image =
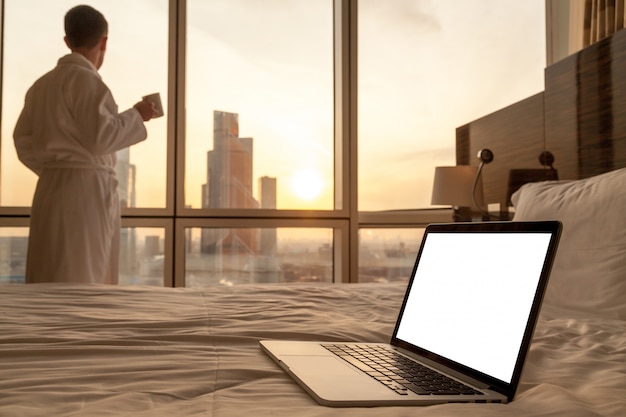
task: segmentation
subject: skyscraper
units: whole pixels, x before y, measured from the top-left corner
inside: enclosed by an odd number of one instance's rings
[[[118,194],[121,208],[136,206],[136,166],[130,162],[130,148],[125,148],[117,152],[117,157],[116,170],[118,182]],[[121,276],[134,276],[137,274],[136,241],[137,237],[135,228],[122,228],[120,234],[120,260],[119,271]]]
[[[258,203],[253,196],[253,171],[253,138],[239,138],[238,114],[214,111],[214,120],[213,150],[207,153],[207,173],[208,195],[207,208],[258,208]]]
[[[213,150],[207,152],[207,181],[202,190],[203,208],[219,208],[242,209],[258,208],[259,204],[253,195],[253,138],[239,138],[239,125],[238,114],[219,111],[214,111]],[[256,229],[231,229],[227,230],[209,229],[203,229],[201,240],[201,249],[203,253],[228,253],[239,254],[246,253],[252,255],[258,253],[259,244]]]
[[[266,209],[276,209],[277,201],[277,183],[276,178],[264,176],[258,180],[258,186],[261,203],[261,208]],[[271,255],[275,254],[277,247],[277,234],[276,229],[262,229],[260,236],[260,250],[262,255]]]

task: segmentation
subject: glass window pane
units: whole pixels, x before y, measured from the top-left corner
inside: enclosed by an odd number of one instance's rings
[[[161,228],[139,227],[123,227],[121,231],[120,240],[120,257],[119,280],[119,285],[143,285],[164,286],[164,262],[165,258],[164,247],[165,230]],[[172,254],[167,254],[167,256],[172,256]]]
[[[358,17],[359,55],[359,123],[359,210],[378,210],[430,207],[434,169],[438,166],[455,165],[455,136],[457,127],[542,91],[545,62],[545,0],[476,0],[454,1],[412,0],[398,1],[360,0]]]
[[[147,285],[164,286],[164,228],[122,228],[120,240],[120,258],[119,285]],[[1,227],[0,232],[0,284],[15,283],[24,283],[29,231],[28,227]]]
[[[359,229],[359,282],[374,283],[401,282],[407,282],[412,271],[424,232],[423,228],[402,229],[394,228],[385,229],[377,228]]]
[[[0,227],[0,284],[23,284],[25,281],[25,271],[28,240],[28,227]]]
[[[254,0],[187,0],[186,129],[185,206],[195,208],[333,209],[333,0],[275,0],[270,2]]]
[[[3,71],[2,88],[2,129],[0,185],[0,206],[30,206],[37,177],[18,161],[13,142],[13,130],[23,104],[26,91],[39,77],[53,68],[59,58],[70,52],[64,42],[64,14],[77,3],[72,0],[5,0],[4,5]],[[93,0],[90,5],[102,12],[109,24],[108,42],[105,60],[99,72],[112,92],[120,111],[130,108],[146,94],[160,92],[163,103],[167,103],[168,0]],[[118,153],[119,192],[123,205],[129,207],[166,207],[166,116],[147,122],[148,140]]]
[[[185,281],[187,287],[196,287],[220,285],[228,286],[249,283],[318,282],[333,282],[333,229],[319,228],[259,228],[230,229],[218,228],[187,228],[186,233]]]

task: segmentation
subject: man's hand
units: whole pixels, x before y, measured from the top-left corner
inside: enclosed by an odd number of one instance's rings
[[[156,114],[156,109],[154,103],[147,99],[143,99],[143,100],[135,104],[134,107],[141,115],[143,121],[148,121],[153,118]]]

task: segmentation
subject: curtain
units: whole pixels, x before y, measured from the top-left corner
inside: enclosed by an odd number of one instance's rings
[[[588,46],[611,35],[615,32],[624,28],[625,13],[624,0],[585,0],[584,21],[583,46]]]

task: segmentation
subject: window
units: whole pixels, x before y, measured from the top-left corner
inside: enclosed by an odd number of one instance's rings
[[[121,109],[129,108],[144,95],[159,91],[167,114],[148,123],[148,140],[117,154],[123,219],[120,283],[175,286],[234,285],[245,282],[382,282],[407,280],[425,223],[451,220],[450,213],[429,209],[434,166],[455,164],[455,128],[542,90],[545,61],[544,1],[470,0],[459,2],[440,0],[239,0],[93,0],[90,4],[103,12],[109,22],[109,44],[101,73]],[[63,14],[76,3],[68,0],[4,0],[2,36],[0,179],[0,254],[2,282],[22,280],[29,212],[36,177],[17,160],[11,135],[28,87],[68,51],[62,40]]]
[[[216,0],[187,0],[186,124],[185,205],[193,208],[224,209],[333,209],[333,20],[333,1],[281,0],[271,2]]]
[[[424,228],[361,228],[359,232],[359,282],[383,283],[394,282],[408,282],[415,263],[416,257],[424,232]]]
[[[28,240],[28,227],[0,227],[0,284],[20,284],[24,283],[25,270]]]
[[[519,1],[505,0],[430,1],[426,0],[382,2],[377,0],[358,0],[359,82],[358,99],[359,115],[359,210],[365,211],[429,207],[435,166],[455,165],[455,132],[456,128],[543,90],[543,71],[545,67],[544,0]]]
[[[36,182],[36,176],[18,161],[12,139],[13,130],[22,107],[26,91],[39,77],[53,68],[60,57],[70,52],[63,40],[63,21],[65,13],[77,3],[70,0],[49,1],[45,0],[4,0],[2,99],[2,129],[0,185],[0,206],[30,206]],[[130,108],[144,96],[158,91],[167,104],[168,66],[168,0],[138,0],[130,2],[122,0],[95,0],[89,3],[104,14],[110,24],[106,55],[100,74],[112,92],[121,111]],[[118,153],[118,171],[120,198],[124,207],[164,208],[166,204],[166,146],[167,118],[163,117],[147,123],[148,140]]]
[[[165,228],[151,227],[122,227],[120,235],[120,252],[119,285],[142,285],[163,286],[165,282],[167,264],[165,255],[166,249]]]
[[[169,266],[165,259],[164,253],[166,249],[165,240],[165,228],[148,227],[140,228],[123,227],[120,234],[120,262],[119,285],[147,285],[164,286],[165,268]],[[10,219],[1,223],[0,228],[0,284],[24,283],[25,271],[28,243],[28,229],[25,219],[18,219],[16,224],[21,224],[25,226],[14,227],[2,226],[16,220]],[[171,250],[168,245],[167,249]]]
[[[333,230],[316,228],[207,228],[186,228],[185,265],[185,286],[192,287],[218,285],[225,285],[229,286],[250,283],[314,283],[323,282],[332,283],[334,279],[333,259],[334,255],[333,240]]]

